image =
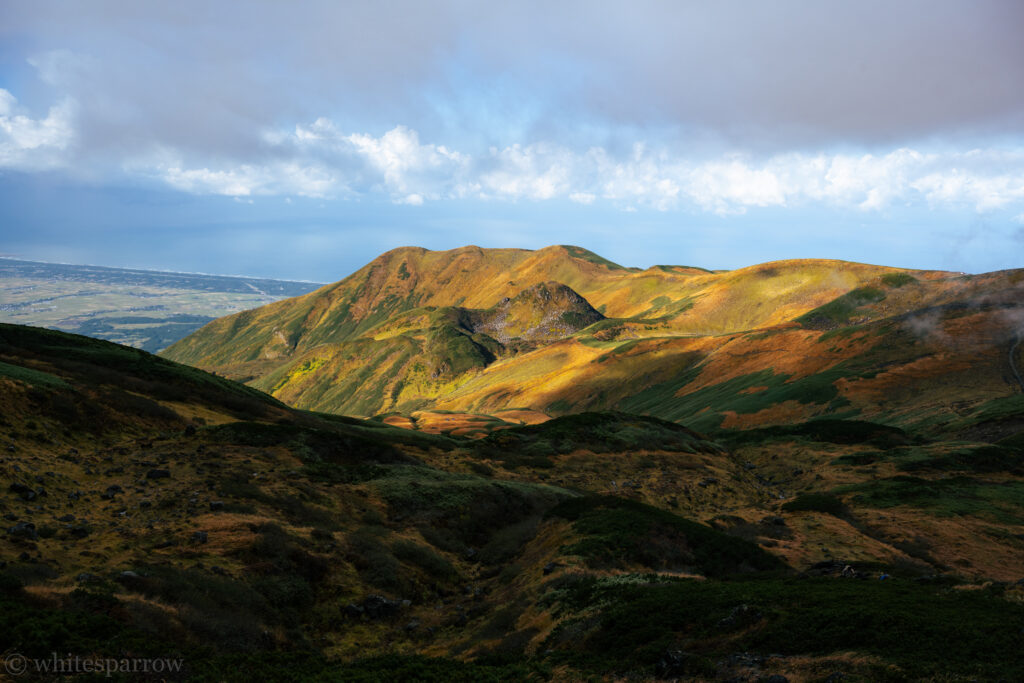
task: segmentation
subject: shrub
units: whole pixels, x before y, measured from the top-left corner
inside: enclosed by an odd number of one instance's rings
[[[783,504],[781,509],[788,512],[809,511],[826,513],[836,517],[846,517],[849,513],[847,506],[837,496],[827,493],[806,493],[798,496],[793,500]]]

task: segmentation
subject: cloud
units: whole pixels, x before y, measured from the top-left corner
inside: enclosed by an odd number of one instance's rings
[[[286,2],[250,0],[243,15],[222,4],[188,0],[172,3],[35,0],[0,4],[0,35],[10,53],[31,59],[46,82],[59,86],[82,105],[86,144],[104,148],[138,140],[184,149],[233,150],[262,128],[327,112],[353,129],[368,129],[376,121],[401,121],[428,135],[474,135],[500,147],[534,138],[560,140],[598,128],[662,127],[728,142],[727,146],[771,152],[846,144],[894,148],[932,137],[1018,134],[1024,122],[1024,43],[1018,36],[1024,21],[1024,4],[1007,0],[801,1],[762,3],[732,0],[710,3],[651,0],[608,0],[597,12],[590,1],[487,3],[453,0],[392,2],[309,0],[298,13]]]
[[[139,163],[139,169],[185,192],[239,196],[273,194],[331,198],[384,194],[396,203],[420,205],[427,201],[467,198],[506,201],[566,200],[587,205],[603,199],[622,209],[639,206],[660,210],[689,209],[727,215],[758,207],[794,207],[817,205],[864,211],[877,211],[904,204],[967,208],[982,212],[1024,204],[1024,150],[977,149],[964,152],[897,149],[886,154],[818,153],[786,153],[760,158],[733,153],[701,160],[640,142],[620,154],[599,146],[580,151],[552,143],[492,147],[476,154],[422,141],[417,131],[400,124],[380,135],[342,132],[332,120],[322,117],[288,131],[268,130],[261,135],[273,158],[263,163],[189,166],[180,152],[166,152]]]
[[[288,195],[317,198],[346,196],[350,194],[344,182],[339,180],[332,169],[311,161],[281,160],[260,164],[239,164],[216,168],[205,166],[190,166],[178,152],[162,148],[124,163],[123,169],[131,176],[139,176],[154,179],[180,191],[198,195],[221,195],[239,198],[260,195]]]
[[[42,170],[62,166],[67,160],[65,153],[75,140],[74,118],[76,109],[74,101],[66,99],[50,108],[46,117],[41,119],[34,119],[20,112],[17,100],[9,91],[0,88],[0,168],[11,168],[19,170]]]

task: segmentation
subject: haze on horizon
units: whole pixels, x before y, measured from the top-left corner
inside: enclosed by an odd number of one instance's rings
[[[432,2],[179,3],[42,1],[0,5],[0,252],[27,259],[323,281],[336,281],[388,249],[408,244],[441,250],[466,245],[533,248],[574,243],[629,267],[671,263],[728,269],[781,258],[815,257],[976,272],[1024,266],[1024,5],[1013,0],[876,2],[604,2],[482,4],[455,0]]]

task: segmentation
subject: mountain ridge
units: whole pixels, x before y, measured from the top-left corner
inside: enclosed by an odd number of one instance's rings
[[[306,295],[215,321],[167,350],[167,357],[247,382],[297,407],[364,416],[437,410],[489,415],[512,408],[553,415],[590,410],[626,410],[694,424],[705,430],[749,428],[832,415],[857,415],[903,427],[916,421],[925,401],[940,401],[956,429],[1013,396],[1010,346],[1023,318],[1024,270],[975,275],[903,269],[823,259],[783,260],[730,271],[711,272],[688,267],[625,268],[578,247],[554,246],[535,251],[468,247],[445,251],[406,247],[387,252],[343,280]],[[508,330],[494,325],[504,307],[522,307]],[[553,334],[537,331],[555,320],[574,320]],[[538,309],[540,290],[559,294]],[[959,378],[938,392],[932,387],[943,378]],[[737,390],[743,398],[737,411],[731,398]]]

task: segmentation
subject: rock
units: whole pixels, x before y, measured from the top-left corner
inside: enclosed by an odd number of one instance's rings
[[[72,538],[77,539],[81,539],[86,537],[92,532],[89,528],[84,525],[78,525],[71,527],[68,531],[68,535]]]
[[[191,425],[187,425],[184,431],[184,437],[191,437],[195,436],[196,432],[196,426],[189,424]]]
[[[558,568],[564,566],[559,563],[553,562],[549,562],[542,568],[543,575],[549,575],[552,573]]]
[[[97,579],[93,574],[86,572],[82,572],[75,577],[76,582],[81,583],[88,583],[92,582]]]
[[[169,478],[171,475],[169,471],[165,469],[152,469],[147,472],[146,477],[148,479],[154,479],[152,480],[160,479]]]
[[[75,519],[74,515],[69,514],[61,516],[58,520],[58,521],[68,523],[75,521]]]
[[[730,630],[742,628],[758,622],[763,618],[763,614],[758,610],[746,604],[742,604],[735,607],[731,610],[729,615],[718,622],[718,627],[724,629]]]
[[[29,522],[19,522],[7,530],[9,534],[16,537],[31,540],[38,540],[39,537],[34,524]]]
[[[200,544],[204,544],[208,542],[208,533],[205,531],[197,531],[192,534],[191,539],[194,543]]]
[[[819,576],[837,574],[841,573],[847,564],[838,560],[826,560],[812,565],[808,570],[809,574]]]
[[[669,650],[664,653],[655,665],[655,670],[658,676],[662,678],[668,678],[677,677],[685,674],[686,665],[689,655],[681,650]]]
[[[410,632],[414,631],[419,628],[421,622],[417,619],[413,619],[405,625],[404,629],[406,632]]]
[[[393,601],[379,595],[369,595],[363,600],[362,607],[367,617],[374,620],[386,618],[394,616],[400,610],[400,602]]]
[[[24,501],[32,501],[36,499],[37,495],[36,491],[25,485],[20,483],[12,483],[9,488],[10,491],[19,495]]]
[[[211,511],[222,511],[226,504],[222,501],[211,501],[209,505]]]
[[[132,583],[137,581],[142,578],[139,574],[131,570],[126,570],[119,573],[115,580],[121,583]]]
[[[139,501],[139,505],[140,509],[147,509],[151,507],[152,507],[152,502],[147,500]]]
[[[343,608],[343,612],[345,616],[351,619],[361,618],[365,612],[364,608],[360,605],[350,603]]]

